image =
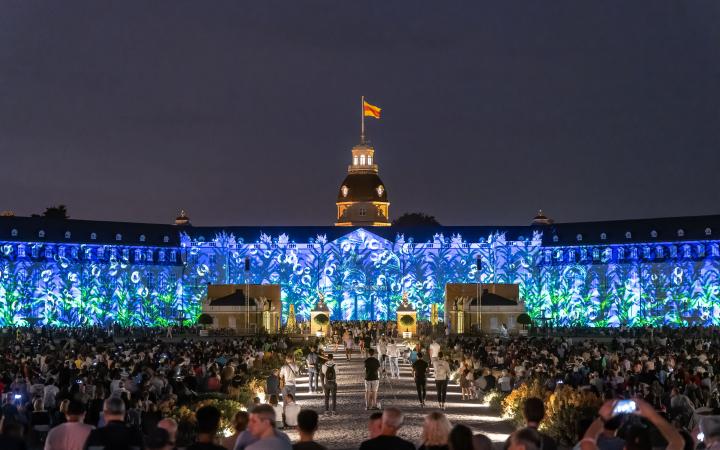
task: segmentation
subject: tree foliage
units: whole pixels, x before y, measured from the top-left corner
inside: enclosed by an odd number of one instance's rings
[[[59,204],[61,205],[47,207],[42,217],[53,219],[70,219],[65,205]]]
[[[406,213],[400,216],[392,222],[392,226],[408,227],[425,226],[432,227],[436,227],[441,225],[434,217],[421,212],[415,212],[411,213]]]
[[[211,315],[207,314],[204,313],[199,316],[197,322],[202,325],[212,325],[213,323],[213,319]]]

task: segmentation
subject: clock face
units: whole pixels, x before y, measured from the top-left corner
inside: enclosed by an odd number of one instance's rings
[[[341,190],[343,197],[347,197],[348,193],[349,193],[349,189],[348,187],[343,185],[341,188]]]
[[[376,189],[378,196],[378,197],[382,197],[382,196],[384,192],[384,187],[381,185],[379,185]]]

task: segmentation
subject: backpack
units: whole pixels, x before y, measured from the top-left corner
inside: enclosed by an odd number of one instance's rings
[[[326,382],[335,382],[336,378],[336,374],[335,367],[334,365],[331,365],[327,367],[325,377]]]

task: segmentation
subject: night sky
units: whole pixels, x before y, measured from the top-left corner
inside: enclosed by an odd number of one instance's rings
[[[350,148],[359,141],[360,95],[384,109],[381,121],[368,120],[368,131],[389,196],[391,217],[410,211],[428,212],[445,225],[527,225],[539,207],[560,222],[715,214],[720,203],[720,2],[716,0],[476,1],[202,1],[0,1],[0,209],[23,215],[42,212],[48,205],[65,203],[72,218],[169,223],[185,207],[195,225],[328,225],[334,223],[336,194],[350,161]]]

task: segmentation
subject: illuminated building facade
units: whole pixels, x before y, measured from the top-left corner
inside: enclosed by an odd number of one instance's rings
[[[19,324],[29,317],[53,325],[130,324],[164,325],[181,319],[194,320],[199,314],[209,284],[280,284],[283,322],[292,303],[299,320],[308,319],[321,291],[333,319],[393,319],[404,292],[417,311],[418,319],[429,319],[433,303],[438,305],[440,318],[444,316],[446,283],[511,283],[519,285],[519,295],[533,318],[557,325],[622,326],[703,324],[720,326],[720,216],[557,224],[541,218],[527,227],[439,227],[435,228],[359,227],[195,227],[188,225],[161,225],[13,217],[0,217],[0,325]]]

